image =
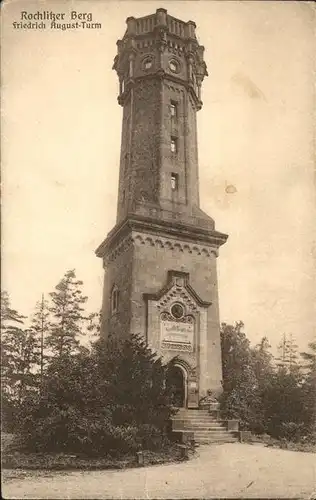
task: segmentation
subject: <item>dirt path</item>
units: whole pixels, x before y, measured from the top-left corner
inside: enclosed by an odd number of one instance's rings
[[[261,498],[285,498],[316,499],[316,455],[312,454],[269,448],[259,445],[249,445],[237,443],[206,446],[199,448],[196,457],[185,463],[164,465],[120,471],[45,472],[29,471],[22,473],[22,477],[12,478],[13,471],[8,471],[3,474],[2,487],[4,498],[10,499],[14,498],[33,499],[39,498],[52,499],[86,499],[133,498],[137,499],[166,498],[210,498],[214,497]]]

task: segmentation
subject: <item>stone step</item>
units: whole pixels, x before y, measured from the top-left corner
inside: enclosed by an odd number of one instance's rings
[[[192,415],[208,415],[210,414],[209,410],[197,410],[185,409],[181,410],[181,408],[175,415],[189,414]]]
[[[190,428],[187,428],[183,429],[175,429],[172,431],[176,433],[179,432],[191,434],[194,434],[194,436],[198,436],[203,435],[207,436],[210,435],[237,436],[238,438],[238,431],[231,431],[224,428],[204,429]]]
[[[199,438],[195,439],[195,443],[196,443],[199,445],[204,444],[208,444],[213,443],[211,444],[220,443],[229,443],[238,442],[238,438],[232,437],[218,438],[214,438],[210,437],[208,438]]]
[[[183,420],[172,420],[172,423],[178,426],[178,427],[185,426],[204,427],[202,426],[213,427],[225,427],[226,429],[226,424],[225,422],[217,421],[209,421],[205,420],[205,421],[184,420]]]
[[[208,415],[202,416],[197,416],[183,415],[181,416],[171,417],[172,420],[189,420],[200,421],[198,420],[204,421],[206,420],[211,421],[215,421],[222,420],[224,419],[217,419],[213,417]]]
[[[239,437],[238,432],[228,431],[224,430],[220,431],[198,431],[194,430],[194,431],[187,429],[183,429],[180,431],[175,430],[174,433],[180,432],[184,434],[188,433],[190,436],[194,435],[194,441],[197,445],[211,443],[239,442]]]
[[[239,441],[238,437],[232,436],[197,436],[193,439],[195,443],[212,443],[219,442],[223,443],[232,442],[239,442]]]
[[[208,409],[186,409],[182,408],[172,418],[172,426],[174,432],[178,432],[187,433],[194,437],[194,441],[199,444],[208,443],[214,443],[235,442],[239,440],[239,434],[235,431],[228,431],[226,426],[227,422],[216,417],[221,415],[218,413],[210,413]]]
[[[216,419],[217,417],[211,413],[190,413],[186,413],[182,412],[184,413],[177,413],[170,418],[184,418],[182,417],[191,418],[214,418]]]
[[[192,432],[194,432],[194,435],[202,435],[214,434],[218,434],[222,435],[231,434],[232,431],[227,431],[226,429],[220,428],[222,429],[214,429],[210,430],[200,429],[185,429]]]
[[[214,412],[210,412],[207,410],[199,410],[195,411],[191,410],[183,410],[185,411],[180,411],[174,414],[174,416],[183,415],[198,416],[196,415],[203,416],[207,415],[211,416],[214,415]]]
[[[190,416],[212,416],[210,415],[212,414],[207,411],[195,411],[188,410],[184,411],[175,413],[174,416],[181,416],[185,415]]]
[[[199,426],[187,425],[182,428],[185,430],[191,430],[192,432],[203,431],[224,431],[228,430],[224,427],[220,426]]]
[[[224,440],[236,439],[237,441],[237,437],[235,436],[222,434],[210,433],[209,434],[205,434],[197,435],[194,436],[194,441],[208,440],[212,440],[216,439],[220,440]]]
[[[220,441],[225,442],[238,441],[238,439],[236,437],[232,436],[222,436],[212,435],[208,435],[206,436],[195,436],[194,438],[194,442],[209,442]]]
[[[189,429],[196,430],[204,428],[211,429],[220,429],[227,430],[227,426],[219,424],[202,423],[198,424],[190,422],[185,422],[187,423],[172,423],[172,428],[175,429]]]
[[[214,425],[218,425],[225,426],[225,421],[214,420],[204,419],[197,420],[191,419],[172,419],[172,422],[179,423],[179,425],[185,425],[189,424],[196,425],[210,425],[210,426]]]
[[[196,415],[216,415],[216,412],[217,414],[219,410],[211,410],[213,411],[207,410],[182,410],[184,411],[179,411],[173,415],[181,415],[185,414]]]
[[[230,440],[231,439],[238,440],[238,436],[237,436],[230,434],[208,433],[206,434],[199,434],[194,436],[194,440],[197,441],[203,439],[217,439],[221,440],[221,439],[225,440],[226,439]]]
[[[177,433],[187,434],[190,435],[194,434],[194,437],[198,437],[203,436],[207,437],[212,436],[220,436],[218,437],[227,436],[234,436],[234,433],[231,432],[224,429],[216,430],[200,430],[186,429],[182,429],[180,430],[176,429],[172,432]]]

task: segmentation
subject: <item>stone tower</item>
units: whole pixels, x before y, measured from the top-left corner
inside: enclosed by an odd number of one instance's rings
[[[165,9],[158,9],[155,14],[136,19],[129,16],[125,35],[117,43],[118,52],[113,66],[119,77],[119,103],[123,108],[123,117],[117,214],[116,225],[96,251],[98,257],[102,258],[105,272],[102,313],[103,335],[121,337],[136,334],[142,334],[151,348],[174,366],[173,381],[179,392],[178,406],[195,408],[209,388],[215,395],[221,392],[222,370],[219,325],[218,294],[216,262],[219,247],[226,242],[227,236],[215,230],[214,221],[199,208],[199,187],[196,112],[202,108],[201,86],[207,71],[203,57],[204,49],[197,41],[194,21],[184,22],[169,15]]]

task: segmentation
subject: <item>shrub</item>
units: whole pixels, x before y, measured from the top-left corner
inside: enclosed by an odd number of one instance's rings
[[[289,441],[299,442],[300,441],[306,436],[306,429],[304,423],[290,422],[284,422],[281,424],[280,433],[280,437],[285,439]]]
[[[141,448],[153,450],[158,450],[167,442],[166,433],[166,424],[172,412],[170,395],[164,383],[165,369],[160,360],[147,347],[141,339],[133,338],[120,343],[107,344],[103,341],[97,341],[92,352],[62,358],[51,364],[45,376],[41,395],[32,394],[24,406],[20,415],[20,429],[25,445],[29,450],[97,454],[114,454],[133,452]]]

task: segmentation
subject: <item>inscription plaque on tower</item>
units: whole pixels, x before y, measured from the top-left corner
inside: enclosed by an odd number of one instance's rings
[[[168,315],[162,315],[160,324],[161,336],[161,347],[164,349],[178,350],[183,351],[192,352],[194,347],[194,325],[192,317],[187,318],[187,321],[176,321],[168,319]]]

